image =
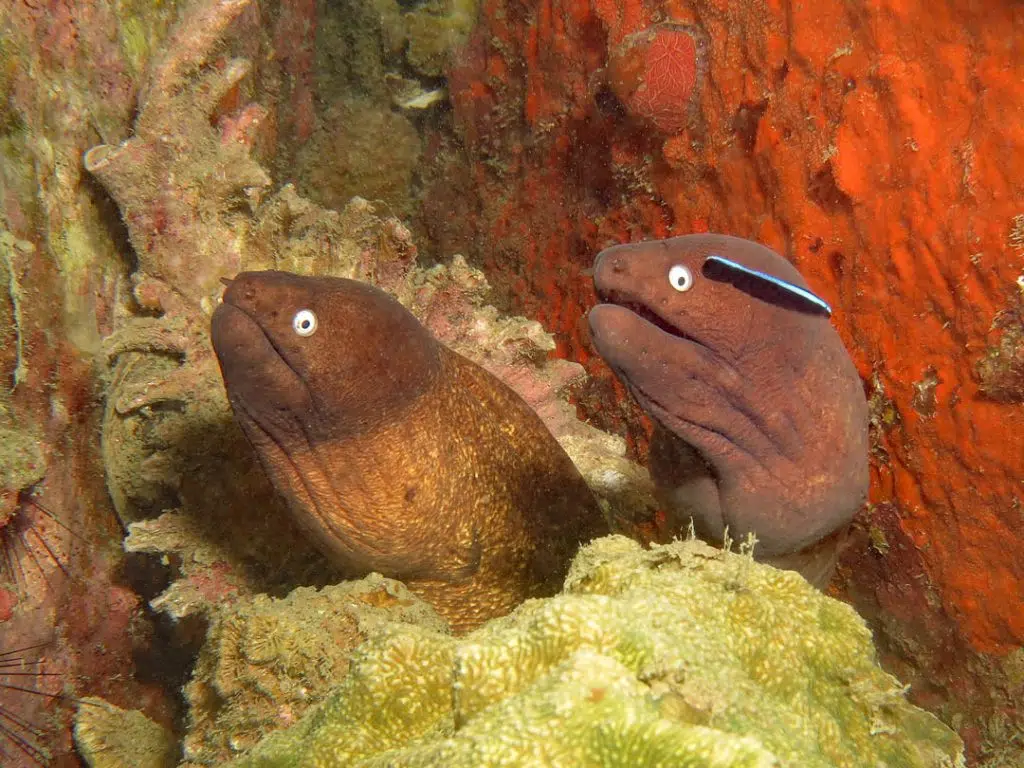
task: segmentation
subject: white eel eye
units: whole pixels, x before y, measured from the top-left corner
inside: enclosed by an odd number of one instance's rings
[[[690,269],[684,265],[675,265],[669,270],[668,277],[669,283],[676,291],[683,292],[687,291],[693,286],[694,282],[693,275]]]
[[[314,334],[318,326],[318,322],[315,313],[308,309],[301,309],[294,315],[292,323],[293,329],[297,335],[304,337],[308,337]]]

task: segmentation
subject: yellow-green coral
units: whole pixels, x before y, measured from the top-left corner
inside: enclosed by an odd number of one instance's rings
[[[390,627],[356,650],[348,676],[325,704],[292,728],[265,739],[237,768],[283,766],[484,766],[488,765],[715,766],[963,766],[962,745],[956,735],[932,716],[906,703],[903,686],[877,666],[869,630],[850,607],[819,594],[797,575],[758,564],[746,556],[724,553],[692,540],[646,550],[621,536],[594,541],[578,555],[560,596],[526,603],[512,614],[458,640],[416,627]]]
[[[222,611],[211,628],[185,693],[190,708],[188,733],[185,740],[185,759],[206,765],[217,764],[251,747],[266,733],[294,722],[310,707],[323,699],[346,673],[352,649],[382,624],[410,623],[446,634],[447,626],[431,607],[409,592],[402,583],[373,574],[365,578],[319,589],[300,587],[282,600],[259,594]]]
[[[87,697],[80,700],[74,728],[74,738],[80,754],[91,768],[131,768],[144,765],[148,768],[171,768],[175,763],[177,750],[171,733],[138,711],[126,711],[98,697]]]

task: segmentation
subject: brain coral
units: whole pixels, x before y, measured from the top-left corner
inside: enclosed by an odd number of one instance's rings
[[[575,560],[562,595],[531,602],[459,640],[416,626],[390,626],[359,648],[341,686],[323,705],[289,729],[272,735],[233,765],[237,768],[283,766],[482,766],[486,765],[719,766],[963,766],[962,745],[957,736],[929,714],[906,703],[903,685],[877,667],[869,630],[850,607],[817,593],[799,576],[755,563],[748,556],[720,552],[694,540],[645,549],[625,537],[605,537],[584,548]]]
[[[318,589],[301,586],[284,598],[278,599],[260,594],[227,606],[218,612],[199,655],[192,678],[183,691],[189,706],[188,729],[184,743],[184,755],[189,764],[216,765],[245,751],[267,733],[296,721],[306,710],[326,697],[348,669],[350,653],[376,628],[384,624],[410,623],[447,634],[447,626],[431,607],[414,596],[402,583],[373,574],[364,578]]]

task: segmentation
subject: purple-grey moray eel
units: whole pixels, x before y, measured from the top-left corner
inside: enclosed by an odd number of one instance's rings
[[[398,301],[376,287],[358,281],[270,272],[244,272],[229,282],[212,321],[212,339],[234,414],[276,487],[305,531],[338,566],[354,577],[374,571],[402,580],[462,632],[507,612],[527,598],[557,592],[579,544],[607,532],[607,524],[581,475],[534,411],[506,385],[479,366],[442,345]]]
[[[598,351],[655,422],[648,464],[661,501],[682,533],[692,519],[697,535],[714,542],[756,535],[755,557],[797,571],[821,587],[828,582],[847,526],[866,500],[868,485],[868,409],[861,379],[829,318],[831,311],[787,260],[755,242],[723,235],[700,234],[608,248],[598,255],[593,275],[600,303],[588,313],[592,339]]]

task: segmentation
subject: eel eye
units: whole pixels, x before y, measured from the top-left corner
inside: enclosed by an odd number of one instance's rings
[[[693,275],[690,269],[684,265],[675,265],[669,270],[668,277],[669,283],[676,291],[683,292],[687,291],[693,286],[694,282]]]
[[[293,318],[292,324],[294,332],[302,337],[308,337],[314,334],[317,328],[318,324],[317,318],[314,312],[308,309],[304,309],[297,311]]]

